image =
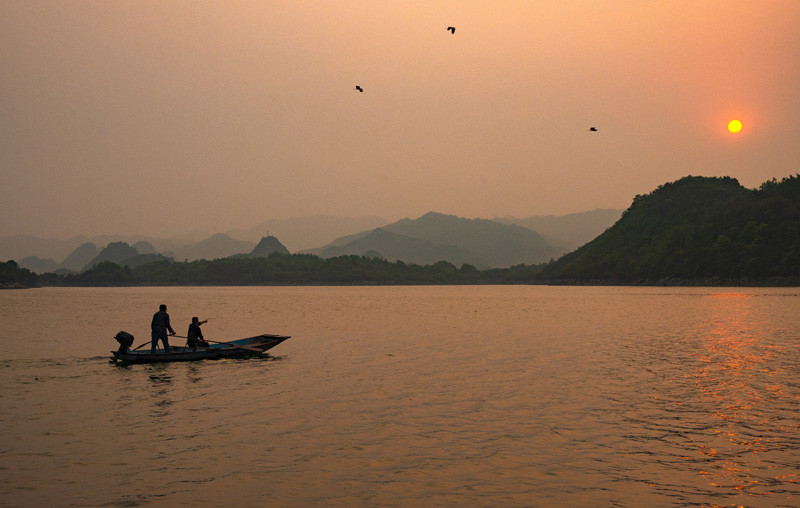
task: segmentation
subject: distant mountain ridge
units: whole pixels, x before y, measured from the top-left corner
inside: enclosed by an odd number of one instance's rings
[[[372,257],[379,257],[391,261],[402,260],[403,262],[423,265],[432,264],[442,260],[446,260],[458,266],[463,264],[484,265],[486,261],[479,258],[474,254],[458,246],[437,244],[424,240],[393,233],[383,228],[378,228],[359,236],[341,247],[334,245],[322,249],[319,255],[324,258],[328,258],[346,255],[354,255]]]
[[[325,245],[339,237],[384,226],[390,222],[382,218],[371,216],[367,216],[355,218],[345,218],[322,215],[296,217],[282,220],[272,219],[259,224],[247,230],[239,229],[228,230],[227,234],[233,238],[241,240],[256,241],[264,237],[273,236],[281,239],[282,244],[292,253]]]
[[[314,252],[326,257],[353,253],[362,259],[339,258],[326,266],[335,272],[314,275],[311,280],[363,281],[372,278],[339,278],[342,267],[382,265],[391,272],[392,264],[369,257],[431,265],[442,273],[461,274],[455,279],[440,279],[438,275],[431,280],[473,280],[474,267],[510,267],[511,276],[501,280],[534,281],[540,283],[655,284],[754,285],[762,280],[767,285],[799,285],[800,277],[800,174],[779,180],[771,180],[752,190],[743,187],[732,177],[686,177],[662,185],[649,194],[636,197],[615,223],[584,245],[544,267],[543,263],[562,249],[538,233],[511,222],[525,219],[468,219],[432,212],[415,219],[404,219],[384,226],[340,237]],[[64,260],[75,264],[92,256],[88,265],[97,266],[99,274],[117,272],[123,283],[130,272],[103,261],[131,267],[169,257],[163,253],[140,253],[159,249],[158,244],[138,237],[134,247],[123,241],[111,242],[101,250],[92,242],[80,242]],[[284,259],[271,253],[288,251],[275,236],[262,237],[258,245],[218,233],[187,247],[196,257],[225,257],[226,252],[240,250],[234,257],[268,257],[264,260],[243,260],[263,267],[274,261],[273,271],[281,272]],[[318,259],[306,255],[291,258],[305,278],[309,266],[321,266]],[[51,259],[31,255],[22,259],[47,271],[58,264]],[[53,239],[21,238],[22,243],[53,246]],[[558,217],[544,217],[539,222],[557,230]],[[10,261],[2,265],[15,272],[27,269],[20,263]],[[247,283],[251,274],[245,272],[237,281]],[[216,263],[222,267],[223,281],[229,262]],[[604,227],[601,220],[594,224],[584,221],[591,228]],[[159,270],[159,265],[148,265],[144,271]],[[211,263],[187,264],[182,266],[207,266]],[[565,223],[578,218],[563,216]],[[606,221],[617,211],[607,211]],[[164,281],[158,278],[143,278],[148,281]]]
[[[150,262],[171,259],[163,255],[152,252],[142,253],[134,247],[126,243],[127,242],[111,242],[105,248],[101,249],[97,255],[81,269],[86,270],[90,269],[94,266],[104,262],[111,262],[123,266],[133,267],[142,265]],[[146,245],[140,245],[141,241],[137,245],[151,251],[152,247],[148,249]]]
[[[65,240],[52,238],[39,238],[32,235],[14,235],[6,237],[0,237],[0,260],[18,260],[26,257],[33,256],[44,259],[47,258],[57,260],[62,260],[82,244],[90,241],[89,237],[79,236]]]
[[[263,237],[250,253],[251,256],[264,257],[275,252],[283,254],[289,254],[289,250],[275,237],[270,235]]]
[[[176,259],[195,259],[196,255],[190,249],[198,243],[209,239],[213,234],[200,231],[193,231],[167,238],[158,238],[139,235],[99,235],[94,237],[78,236],[69,239],[39,238],[32,235],[16,235],[0,238],[0,259],[17,260],[30,256],[62,262],[82,244],[91,243],[97,246],[104,246],[112,242],[122,241],[134,246],[139,242],[146,242],[152,246],[155,252],[171,255],[175,255]],[[225,235],[233,240],[249,242],[249,247],[238,253],[247,253],[261,238],[269,236],[279,238],[290,252],[322,246],[341,236],[385,225],[389,222],[379,217],[342,218],[322,215],[276,220],[268,220],[249,229],[231,229]],[[71,265],[69,269],[80,269]]]
[[[88,242],[81,245],[61,262],[59,267],[69,270],[77,271],[88,265],[99,253],[100,249],[92,242]]]
[[[198,231],[193,231],[170,238],[151,238],[143,236],[102,235],[91,239],[81,236],[66,240],[40,239],[26,234],[0,238],[0,259],[16,259],[21,267],[40,273],[52,271],[81,271],[111,243],[123,242],[137,251],[137,257],[146,254],[179,260],[213,259],[238,255],[250,255],[259,240],[272,237],[289,252],[298,252],[288,247],[282,234],[293,239],[295,245],[309,245],[316,237],[326,240],[301,251],[318,253],[327,248],[325,256],[342,253],[385,257],[423,263],[447,260],[459,264],[465,263],[484,267],[517,262],[526,263],[533,259],[548,259],[570,249],[564,239],[568,228],[582,229],[578,221],[572,220],[573,226],[552,226],[561,236],[543,234],[532,243],[541,243],[542,238],[553,250],[546,246],[540,253],[518,257],[512,251],[531,248],[524,243],[515,246],[506,239],[491,237],[499,231],[488,224],[492,222],[523,227],[539,218],[518,219],[510,217],[491,221],[484,219],[465,219],[432,212],[414,220],[406,219],[390,224],[378,217],[342,218],[321,215],[263,222],[249,230],[229,230],[229,234],[219,233],[212,235]],[[572,215],[585,218],[590,223],[598,211]],[[562,218],[549,216],[540,221],[563,224]],[[333,247],[343,247],[356,239],[370,237],[338,251]],[[592,226],[599,232],[607,226]],[[518,230],[513,236],[528,235]],[[257,236],[261,231],[274,233]],[[379,226],[384,232],[373,233]],[[568,223],[569,216],[562,216]],[[470,232],[461,231],[465,226]]]
[[[271,254],[275,253],[284,254],[290,254],[287,248],[275,237],[270,235],[263,237],[255,247],[249,253],[243,254],[237,254],[231,257],[240,258],[248,258],[267,257]]]
[[[619,220],[625,210],[611,209],[595,209],[595,210],[558,216],[551,215],[545,216],[535,216],[522,219],[509,216],[491,219],[502,223],[515,224],[537,232],[554,244],[562,247],[567,251],[571,251],[594,239]]]
[[[200,259],[205,259],[210,260],[232,256],[232,255],[250,252],[255,246],[254,242],[233,239],[230,236],[223,233],[217,233],[207,238],[192,245],[178,248],[173,251],[175,259],[192,261]]]
[[[29,270],[35,273],[39,273],[56,272],[60,267],[58,263],[51,259],[47,258],[41,258],[34,256],[29,256],[19,260],[18,263],[19,267]]]
[[[512,224],[505,224],[485,219],[468,219],[434,212],[430,212],[416,219],[404,219],[377,229],[341,238],[322,248],[306,251],[326,258],[346,254],[362,255],[378,253],[386,259],[415,263],[432,263],[438,261],[447,261],[457,265],[468,263],[480,268],[497,267],[506,267],[518,264],[538,264],[564,253],[534,231]]]
[[[87,242],[79,246],[60,263],[50,258],[40,258],[36,256],[28,256],[20,259],[19,262],[20,267],[25,268],[35,273],[40,273],[55,272],[63,270],[68,271],[78,271],[82,269],[90,263],[92,259],[96,257],[100,251],[93,243]]]
[[[119,262],[139,255],[139,251],[125,242],[111,242],[103,249],[90,261],[89,266],[83,268],[88,268],[92,265],[106,261]]]
[[[112,242],[98,253],[82,270],[87,270],[101,263],[109,261],[122,266],[134,267],[155,261],[175,261],[173,257],[168,257],[162,254],[153,252],[152,246],[142,242],[137,242],[136,246],[131,246],[124,242]],[[195,252],[201,252],[211,253],[209,257],[197,258],[211,260],[232,257],[265,257],[274,252],[289,254],[288,250],[274,237],[265,237],[248,253],[236,253],[228,255],[214,255],[251,244],[250,243],[233,240],[226,235],[221,234],[212,237],[194,246]],[[144,249],[143,253],[138,248]]]

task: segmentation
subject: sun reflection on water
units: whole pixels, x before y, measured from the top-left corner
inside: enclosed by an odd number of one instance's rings
[[[702,407],[714,423],[711,431],[694,443],[696,452],[706,462],[700,473],[709,486],[722,493],[750,496],[759,496],[778,493],[787,483],[797,484],[796,467],[790,464],[763,460],[764,453],[790,448],[798,430],[798,422],[794,414],[789,414],[786,408],[796,406],[798,397],[785,385],[785,368],[780,361],[784,348],[770,342],[770,326],[753,302],[757,295],[733,292],[708,295],[714,315],[702,337],[703,341],[698,360],[700,367],[689,376],[698,388]]]

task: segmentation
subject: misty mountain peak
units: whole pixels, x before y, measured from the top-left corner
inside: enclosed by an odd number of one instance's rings
[[[288,250],[275,236],[264,236],[252,251],[250,255],[261,257],[265,257],[274,252],[278,252],[284,254],[289,254]]]

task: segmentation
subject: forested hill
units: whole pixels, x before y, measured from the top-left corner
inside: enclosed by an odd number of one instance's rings
[[[38,276],[34,273],[24,268],[20,268],[15,261],[11,260],[6,262],[0,262],[0,289],[14,289],[35,286],[38,282]]]
[[[617,223],[594,240],[546,267],[539,276],[544,280],[557,281],[620,283],[650,282],[657,283],[672,279],[718,281],[764,280],[783,277],[796,279],[800,274],[800,174],[779,181],[770,180],[755,190],[745,189],[733,178],[686,177],[659,187],[650,194],[636,197]]]

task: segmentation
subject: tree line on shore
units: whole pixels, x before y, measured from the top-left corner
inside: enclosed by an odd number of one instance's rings
[[[386,260],[380,257],[349,255],[327,258],[309,254],[293,254],[274,252],[266,257],[251,258],[233,257],[219,259],[177,262],[169,260],[156,261],[132,267],[105,261],[81,273],[36,275],[11,261],[0,264],[0,287],[35,286],[185,285],[390,284],[546,284],[747,285],[800,286],[800,174],[779,181],[772,179],[753,190],[744,188],[733,178],[686,177],[660,186],[650,194],[636,197],[617,223],[586,245],[549,263],[480,270],[468,263],[458,267],[446,260],[424,265]]]
[[[20,267],[13,259],[5,262],[0,262],[0,289],[5,289],[31,287],[38,285],[39,276],[27,269]]]
[[[531,283],[544,265],[519,265],[504,269],[479,270],[468,264],[458,267],[444,260],[430,265],[407,264],[401,261],[391,262],[380,258],[350,255],[324,259],[311,254],[285,254],[276,252],[261,258],[223,258],[210,261],[202,260],[188,262],[158,261],[134,267],[122,266],[112,262],[103,262],[84,272],[61,275],[52,273],[38,275],[38,284],[44,286],[93,286],[136,285],[170,286],[175,285],[282,285],[305,284],[456,284],[479,283]]]

